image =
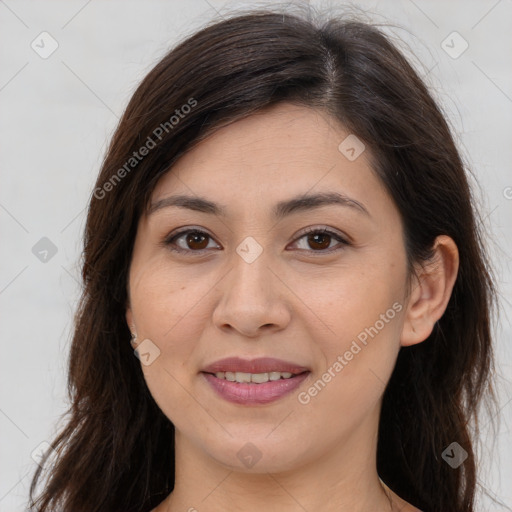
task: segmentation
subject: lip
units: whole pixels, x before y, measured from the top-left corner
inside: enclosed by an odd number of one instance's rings
[[[205,373],[228,372],[260,373],[277,372],[288,372],[297,375],[310,370],[309,368],[290,362],[279,359],[268,357],[263,357],[250,360],[242,359],[238,357],[231,357],[222,359],[210,364],[200,371]]]
[[[309,368],[289,361],[268,357],[262,357],[250,360],[242,359],[238,357],[228,357],[207,365],[200,373],[218,395],[229,402],[246,405],[266,404],[279,399],[295,390],[311,373]],[[281,379],[258,384],[254,383],[239,383],[217,378],[215,372],[236,372],[251,373],[288,372],[294,375],[288,379]]]
[[[254,383],[238,383],[218,378],[214,375],[202,371],[201,374],[208,383],[219,396],[228,401],[236,404],[249,405],[266,404],[279,399],[290,393],[299,387],[310,374],[310,371],[305,371],[287,379],[280,379],[276,381],[269,381],[265,383],[258,384]],[[253,372],[257,374],[263,372]]]

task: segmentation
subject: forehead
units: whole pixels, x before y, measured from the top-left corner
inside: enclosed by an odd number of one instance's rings
[[[285,198],[307,193],[326,192],[337,192],[365,202],[366,197],[387,194],[371,167],[369,151],[365,149],[356,159],[349,159],[343,151],[344,143],[351,134],[334,119],[324,112],[315,109],[289,104],[280,104],[218,129],[177,161],[171,170],[161,178],[154,191],[151,200],[153,204],[171,193],[210,197],[216,202],[230,206],[257,209],[258,205],[273,204]]]

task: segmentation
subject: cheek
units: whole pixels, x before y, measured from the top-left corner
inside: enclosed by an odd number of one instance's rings
[[[301,290],[301,296],[307,297],[317,317],[315,325],[307,326],[311,339],[316,341],[317,359],[323,363],[316,370],[316,379],[299,399],[299,403],[317,410],[320,416],[324,410],[336,410],[341,418],[351,416],[345,421],[355,421],[377,402],[383,392],[394,367],[399,348],[403,306],[399,286],[401,277],[392,265],[381,262],[380,266],[376,264],[365,268],[344,270],[324,281],[316,281],[317,286],[306,295],[307,289]]]
[[[201,311],[197,304],[205,293],[205,282],[199,279],[187,280],[179,272],[169,270],[169,265],[150,260],[145,266],[134,266],[130,278],[130,301],[139,341],[148,340],[157,347],[154,352],[158,354],[150,365],[140,364],[149,389],[158,405],[170,419],[174,419],[174,411],[177,406],[182,410],[189,405],[190,398],[184,390],[189,389],[191,381],[198,369],[187,366],[191,360],[204,325],[204,318],[199,318]]]
[[[299,279],[290,276],[288,281],[293,282],[295,294],[309,309],[312,314],[309,318],[313,321],[320,333],[327,338],[325,351],[330,354],[340,350],[360,333],[364,333],[366,328],[371,328],[377,322],[377,329],[389,331],[389,325],[394,322],[397,311],[391,308],[393,304],[401,300],[400,285],[401,278],[391,265],[372,263],[362,261],[358,264],[340,267],[328,272],[317,273],[313,276],[303,276]],[[311,331],[312,339],[316,339],[315,330]],[[383,314],[385,325],[380,318]]]
[[[397,326],[400,321],[396,316],[379,331],[380,323],[375,326],[375,322],[368,327],[362,327],[353,323],[347,329],[346,335],[333,341],[333,337],[324,340],[321,349],[326,363],[316,374],[314,379],[297,398],[307,412],[308,416],[320,429],[325,428],[322,423],[326,421],[326,411],[330,418],[329,422],[336,425],[336,429],[350,431],[378,404],[393,370],[399,348],[397,341]]]
[[[170,345],[177,345],[188,341],[182,331],[188,332],[189,337],[193,336],[195,329],[199,330],[201,325],[197,318],[201,313],[200,301],[215,284],[214,276],[202,275],[196,272],[194,276],[190,277],[188,272],[184,272],[178,267],[173,268],[165,261],[159,261],[153,260],[140,267],[136,267],[131,275],[130,298],[133,312],[138,331],[143,335],[161,344],[164,348]]]
[[[131,296],[131,303],[138,334],[141,340],[149,339],[158,349],[158,355],[150,365],[140,364],[149,390],[154,400],[162,411],[177,428],[189,429],[188,423],[199,417],[201,413],[195,401],[191,400],[190,393],[197,370],[192,364],[204,319],[199,318],[200,310],[196,304],[205,293],[197,282],[184,283],[174,272],[165,271],[154,266],[134,276],[135,283]]]

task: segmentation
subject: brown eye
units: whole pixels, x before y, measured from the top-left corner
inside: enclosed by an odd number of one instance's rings
[[[351,244],[349,242],[336,233],[327,229],[312,228],[310,229],[300,237],[295,242],[299,249],[312,253],[316,252],[322,254],[334,252],[341,249]],[[331,242],[338,241],[337,245],[331,246]],[[305,239],[305,243],[301,241]]]
[[[312,234],[308,235],[308,242],[313,249],[325,249],[329,248],[331,237],[330,235],[323,233]]]
[[[179,252],[187,252],[191,253],[196,252],[201,252],[207,249],[210,240],[212,240],[211,236],[207,233],[203,231],[195,229],[188,229],[171,236],[165,240],[164,245],[169,247],[171,250]]]
[[[321,254],[330,253],[341,249],[351,244],[335,232],[325,229],[311,229],[296,240],[296,244],[304,239],[306,247],[298,247],[302,250],[312,253],[316,252]],[[203,231],[195,229],[187,229],[171,236],[165,240],[164,245],[177,252],[187,253],[200,253],[208,249],[209,242],[214,240],[209,234]],[[331,243],[333,240],[338,242],[337,246],[331,247]]]
[[[208,236],[200,232],[190,232],[185,238],[188,248],[193,249],[200,250],[206,248],[208,244]]]

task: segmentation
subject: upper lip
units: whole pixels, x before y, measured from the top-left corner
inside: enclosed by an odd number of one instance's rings
[[[291,362],[269,357],[265,357],[248,360],[242,359],[238,357],[231,357],[219,360],[205,367],[202,371],[207,373],[226,372],[240,372],[249,373],[286,372],[294,374],[299,374],[309,370],[308,368]]]

